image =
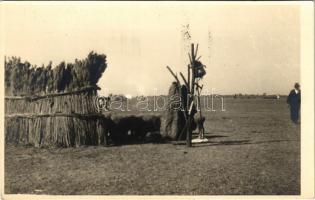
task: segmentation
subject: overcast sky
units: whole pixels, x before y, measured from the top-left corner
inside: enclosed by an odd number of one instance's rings
[[[207,66],[207,73],[203,80],[205,92],[215,88],[216,93],[226,94],[243,93],[260,94],[265,92],[269,94],[287,94],[295,82],[300,81],[300,35],[299,6],[295,4],[282,4],[261,5],[253,3],[216,3],[202,2],[196,3],[180,2],[142,2],[138,3],[118,2],[114,3],[98,2],[94,3],[80,2],[62,2],[20,3],[5,3],[2,14],[4,21],[4,39],[5,55],[10,56],[19,56],[23,59],[37,65],[46,64],[51,60],[55,65],[62,61],[73,62],[75,58],[84,59],[91,50],[107,55],[108,67],[98,84],[102,89],[101,94],[116,93],[135,95],[166,94],[173,79],[166,68],[167,65],[177,72],[181,71],[186,73],[188,42],[184,40],[181,31],[184,24],[189,24],[192,42],[199,43],[199,54],[203,63]]]

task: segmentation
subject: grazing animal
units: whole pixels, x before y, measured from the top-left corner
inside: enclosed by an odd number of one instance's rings
[[[203,115],[200,119],[199,115],[198,117],[194,117],[194,119],[191,124],[191,128],[193,131],[197,129],[198,129],[199,134],[200,132],[203,128],[204,130],[203,125],[205,121],[205,117]]]
[[[145,138],[147,133],[151,132],[160,131],[160,127],[161,123],[160,117],[156,116],[138,116],[130,115],[132,116],[127,116],[117,117],[112,119],[113,123],[110,133],[110,136],[112,140],[116,143],[123,143],[132,141],[137,140],[144,141]]]
[[[161,121],[160,117],[156,116],[143,116],[142,118],[143,122],[143,126],[141,128],[140,134],[142,134],[143,135],[139,135],[143,138],[149,132],[160,132]]]
[[[205,118],[204,116],[200,117],[200,116],[194,119],[194,123],[196,124],[196,128],[194,130],[197,128],[198,129],[199,137],[199,138],[203,139],[201,138],[204,138],[204,131],[205,133],[204,126]]]

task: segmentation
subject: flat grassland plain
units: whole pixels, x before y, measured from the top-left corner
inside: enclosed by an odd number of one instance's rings
[[[200,144],[194,144],[192,148],[188,148],[184,145],[175,145],[171,143],[155,143],[135,144],[107,147],[93,146],[74,148],[56,148],[48,149],[9,145],[5,145],[5,193],[49,194],[90,195],[207,195],[300,195],[300,126],[292,124],[290,120],[288,108],[284,97],[278,100],[274,99],[225,99],[225,111],[220,111],[220,104],[216,106],[216,112],[204,112],[206,119],[205,126],[206,136],[211,142]]]

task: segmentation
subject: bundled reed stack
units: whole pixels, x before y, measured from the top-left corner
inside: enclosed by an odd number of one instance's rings
[[[64,62],[53,68],[49,65],[40,67],[32,66],[27,62],[22,63],[19,58],[11,57],[5,64],[5,87],[6,91],[5,104],[5,139],[6,143],[20,144],[25,145],[32,145],[38,147],[70,147],[84,145],[101,145],[107,143],[108,123],[108,119],[98,113],[94,105],[94,101],[98,91],[97,82],[107,67],[105,55],[101,55],[91,52],[86,59],[66,64]]]
[[[182,86],[177,82],[173,82],[170,87],[169,90],[167,101],[167,106],[165,111],[163,115],[162,136],[173,140],[183,140],[186,138],[186,134],[181,134],[185,125],[186,122],[181,103],[185,101],[181,101],[185,96],[186,95],[182,95],[183,86]]]

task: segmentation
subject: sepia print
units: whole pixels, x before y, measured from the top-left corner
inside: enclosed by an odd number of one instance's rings
[[[2,4],[4,20],[2,24],[4,39],[4,194],[57,195],[301,195],[301,135],[304,83],[301,79],[301,5],[297,3],[242,4],[201,2],[194,4],[187,2],[132,2],[11,2]]]

